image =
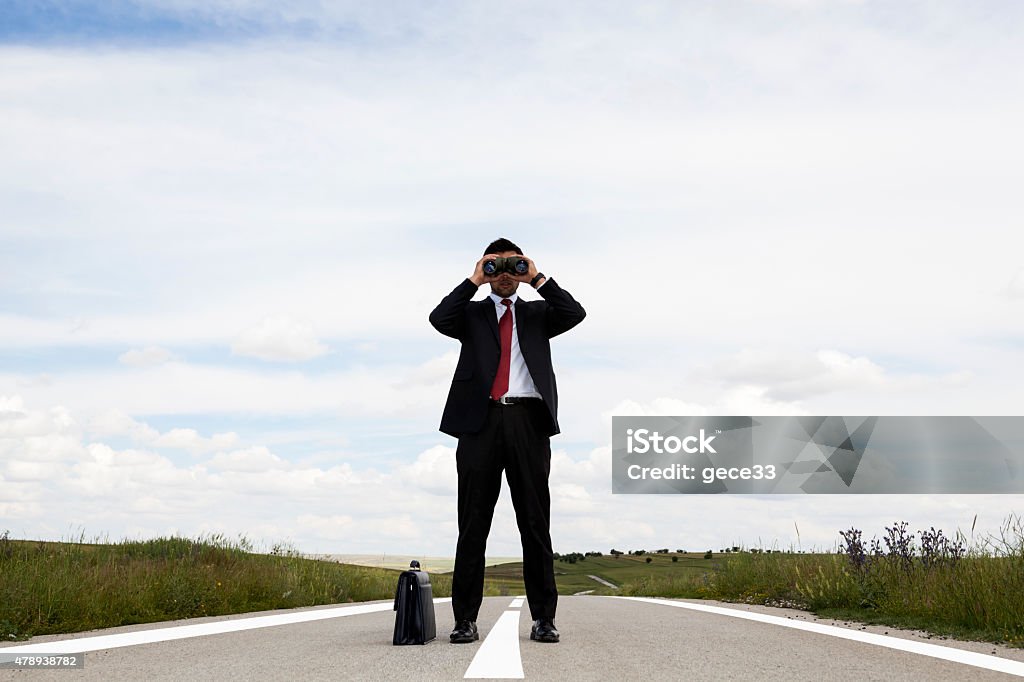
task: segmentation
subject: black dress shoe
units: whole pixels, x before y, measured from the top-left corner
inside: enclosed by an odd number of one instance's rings
[[[534,621],[531,631],[531,640],[545,642],[557,643],[559,640],[559,633],[555,627],[552,619],[539,619]]]
[[[451,643],[469,643],[479,639],[478,631],[475,621],[463,620],[457,622],[450,636]]]

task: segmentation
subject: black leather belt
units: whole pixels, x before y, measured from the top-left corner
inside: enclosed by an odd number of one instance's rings
[[[499,407],[501,406],[529,404],[542,402],[542,398],[530,397],[510,397],[506,396],[496,400],[491,398],[489,402],[492,407]]]

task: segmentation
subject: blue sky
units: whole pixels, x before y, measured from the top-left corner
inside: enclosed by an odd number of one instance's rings
[[[5,4],[4,16],[0,22],[0,39],[7,43],[57,46],[69,44],[96,46],[106,44],[133,46],[148,44],[177,45],[284,37],[295,39],[324,39],[358,41],[360,34],[355,25],[346,26],[344,22],[323,22],[324,18],[300,13],[289,18],[287,10],[275,10],[273,5],[226,6],[222,3],[138,2],[130,0],[106,0],[102,2],[71,0],[12,0]]]
[[[59,538],[73,528],[111,537],[225,531],[316,552],[454,553],[454,441],[436,431],[458,348],[425,321],[432,306],[470,271],[484,244],[509,236],[587,307],[586,323],[554,343],[563,431],[553,442],[553,535],[559,551],[658,546],[699,547],[797,542],[829,547],[851,523],[872,534],[899,517],[923,527],[996,529],[1020,496],[905,496],[754,499],[611,495],[609,440],[612,414],[1015,414],[1021,406],[1024,273],[1017,180],[1024,145],[1019,4],[772,1],[714,4],[522,3],[344,4],[164,1],[143,3],[13,2],[0,19],[0,525],[17,537]],[[518,538],[508,499],[501,500],[490,547],[495,555],[517,554]]]

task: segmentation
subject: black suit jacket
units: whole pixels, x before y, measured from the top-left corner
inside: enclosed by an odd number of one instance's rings
[[[452,436],[479,431],[483,426],[489,406],[489,397],[500,359],[500,346],[497,320],[493,300],[489,297],[477,302],[470,301],[479,288],[468,277],[440,302],[429,316],[430,323],[441,333],[461,341],[461,351],[441,421],[440,431]],[[548,435],[560,433],[557,418],[557,387],[551,360],[549,340],[575,326],[584,319],[586,313],[581,305],[550,277],[537,291],[544,299],[539,301],[527,301],[520,298],[515,305],[516,324],[520,351],[550,416]]]

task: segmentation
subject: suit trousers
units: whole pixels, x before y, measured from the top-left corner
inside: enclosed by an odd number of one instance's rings
[[[501,487],[501,474],[504,469],[520,532],[523,555],[523,574],[528,602],[533,619],[554,618],[557,600],[550,529],[550,497],[548,484],[551,452],[547,428],[551,422],[546,407],[540,399],[521,404],[490,407],[483,427],[478,433],[460,435],[457,450],[459,535],[452,587],[454,619],[475,621],[481,604],[484,578],[484,555],[494,509]]]

